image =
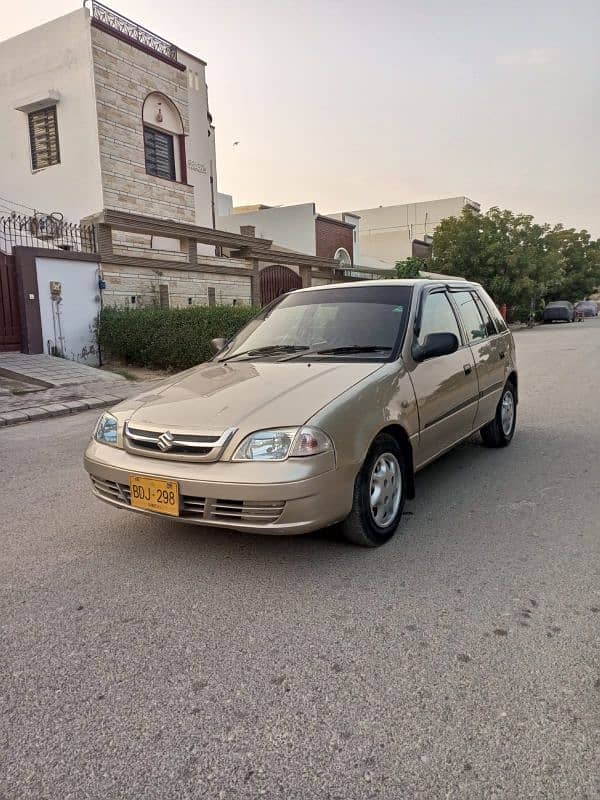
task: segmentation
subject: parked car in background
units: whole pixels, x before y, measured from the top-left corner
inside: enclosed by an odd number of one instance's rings
[[[178,375],[100,416],[84,459],[96,496],[115,506],[148,514],[163,514],[182,522],[275,534],[303,533],[338,523],[349,542],[374,547],[390,540],[401,520],[405,499],[414,496],[414,473],[478,430],[488,447],[508,446],[515,432],[518,390],[514,339],[497,308],[480,285],[468,282],[414,279],[359,282],[301,289],[275,299],[229,342],[218,340],[215,359]]]
[[[574,322],[576,314],[573,304],[568,301],[555,301],[547,304],[543,311],[542,320],[544,324],[557,321],[560,322]]]
[[[579,301],[575,306],[576,312],[581,314],[585,317],[598,317],[598,306],[596,302],[589,300],[585,300],[583,301]]]

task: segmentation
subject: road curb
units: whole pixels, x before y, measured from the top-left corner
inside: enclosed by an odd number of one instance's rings
[[[0,428],[19,425],[38,420],[74,414],[93,409],[112,406],[124,399],[124,396],[103,395],[81,399],[51,403],[24,409],[0,412]]]

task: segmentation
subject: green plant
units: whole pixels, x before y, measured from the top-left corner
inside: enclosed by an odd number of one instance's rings
[[[136,309],[105,307],[100,314],[98,329],[99,343],[104,352],[133,365],[179,371],[210,359],[213,355],[210,344],[211,339],[219,337],[231,338],[257,313],[257,309],[247,306],[197,306],[178,309],[166,309],[151,307]]]
[[[565,229],[562,225],[537,224],[531,215],[519,214],[493,207],[486,214],[476,214],[466,208],[460,217],[450,217],[443,220],[434,232],[432,271],[453,274],[482,283],[498,305],[506,302],[509,310],[509,319],[525,321],[530,318],[531,310],[538,312],[547,301],[558,299],[577,301],[590,294],[600,283],[600,241],[594,241],[585,230]]]

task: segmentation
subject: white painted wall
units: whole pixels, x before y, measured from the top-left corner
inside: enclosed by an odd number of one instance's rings
[[[434,233],[435,229],[442,219],[460,215],[464,207],[468,205],[479,211],[479,204],[475,203],[464,196],[424,202],[357,210],[353,213],[360,216],[360,246],[362,255],[383,259],[392,263],[400,259],[406,258],[412,254],[412,241]]]
[[[217,216],[219,217],[228,216],[234,212],[232,212],[233,206],[233,200],[232,195],[227,194],[219,192],[217,195]]]
[[[235,213],[226,216],[219,216],[217,220],[217,228],[231,232],[240,233],[240,226],[247,225],[254,225],[256,230],[256,236],[273,240],[274,245],[310,255],[316,255],[315,208],[313,203],[269,208],[251,212]]]
[[[210,179],[212,174],[215,203],[217,190],[216,169],[214,157],[214,144],[215,132],[208,119],[208,92],[206,83],[205,64],[199,59],[183,51],[178,51],[178,60],[187,67],[188,87],[189,135],[186,140],[187,175],[188,181],[194,188],[195,210],[195,220],[197,225],[213,228],[211,185]]]
[[[88,10],[82,8],[0,44],[0,141],[2,145],[2,167],[0,171],[0,194],[9,200],[25,204],[43,212],[62,212],[67,220],[74,221],[102,209],[102,200],[96,110],[92,69],[91,43]],[[50,90],[60,94],[57,106],[58,131],[61,163],[36,172],[32,172],[27,114],[14,108],[47,97]]]
[[[91,365],[98,365],[97,347],[94,335],[94,325],[100,306],[98,284],[98,264],[91,262],[51,258],[36,258],[36,265],[44,352],[49,353],[49,343],[60,348],[58,324],[62,330],[64,353],[66,358]],[[59,305],[59,318],[50,295],[50,281],[59,281],[62,285],[62,301]]]

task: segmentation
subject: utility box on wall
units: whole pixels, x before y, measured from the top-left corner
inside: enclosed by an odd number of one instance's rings
[[[95,366],[99,363],[95,329],[99,310],[98,273],[98,263],[68,259],[36,257],[37,282],[40,289],[39,303],[42,333],[43,351],[48,354],[61,356],[68,359]]]

